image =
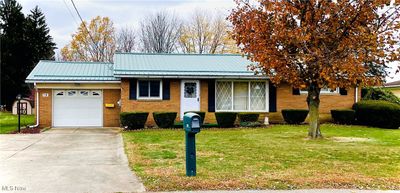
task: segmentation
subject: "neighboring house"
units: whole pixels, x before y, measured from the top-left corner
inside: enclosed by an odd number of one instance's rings
[[[306,99],[306,93],[297,89],[292,89],[288,84],[282,84],[277,87],[273,86],[265,76],[259,76],[248,70],[248,65],[252,63],[240,55],[225,54],[221,55],[177,54],[150,54],[128,53],[116,53],[113,64],[109,63],[87,62],[68,62],[40,61],[27,78],[26,82],[34,84],[37,91],[36,99],[38,110],[39,123],[41,127],[51,126],[55,127],[98,126],[119,126],[119,112],[142,111],[150,112],[147,125],[153,125],[154,121],[151,113],[155,111],[171,111],[178,112],[177,120],[181,119],[185,111],[206,111],[206,122],[215,122],[214,112],[223,111],[246,112],[261,112],[261,120],[271,112],[276,112],[286,108],[307,108]],[[328,113],[333,108],[350,108],[357,99],[359,93],[356,88],[331,90],[322,89],[320,109],[322,113]]]
[[[391,82],[384,84],[384,88],[389,90],[398,97],[400,97],[400,81],[393,81],[395,82]]]
[[[20,100],[20,113],[23,115],[30,115],[34,114],[34,102],[30,99],[28,98],[24,98]],[[16,115],[18,114],[18,110],[17,105],[18,107],[18,102],[17,100],[13,102],[12,109],[12,114]]]

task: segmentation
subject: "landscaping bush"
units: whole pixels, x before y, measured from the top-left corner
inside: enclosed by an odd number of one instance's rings
[[[382,88],[378,88],[371,87],[367,88],[363,88],[362,91],[362,99],[365,100],[382,100],[398,104],[399,106],[400,104],[400,99],[389,90],[384,89]]]
[[[258,113],[246,112],[242,112],[244,113],[238,113],[238,117],[240,122],[257,122],[260,114]]]
[[[153,116],[156,123],[158,127],[163,128],[173,128],[174,126],[174,122],[176,118],[177,114],[177,112],[153,112]]]
[[[265,125],[259,122],[240,122],[240,126],[243,127],[260,127]]]
[[[353,109],[355,110],[355,116],[357,123],[364,125],[377,127],[386,128],[398,129],[400,126],[400,105],[386,101],[380,100],[363,100],[353,105]]]
[[[189,112],[185,112],[184,114],[189,113],[194,113],[198,114],[201,118],[201,124],[203,125],[205,118],[205,116],[206,112],[200,111],[187,111]]]
[[[305,121],[305,120],[307,116],[309,111],[305,109],[283,109],[282,111],[282,115],[286,123],[287,122],[289,124],[299,124]]]
[[[238,113],[238,117],[240,122],[240,126],[243,127],[258,127],[262,125],[262,124],[258,122],[259,114],[260,113],[246,112],[241,112],[243,113]]]
[[[350,124],[354,123],[355,119],[355,111],[351,109],[332,109],[331,111],[331,115],[334,122],[340,124]]]
[[[223,128],[232,127],[234,126],[234,123],[236,119],[237,113],[233,112],[216,112],[215,114],[218,125]]]
[[[146,123],[149,112],[123,112],[121,113],[120,114],[120,118],[121,126],[125,127],[128,129],[137,129],[144,128],[145,123]]]

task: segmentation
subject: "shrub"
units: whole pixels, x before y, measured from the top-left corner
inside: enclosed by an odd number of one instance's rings
[[[370,88],[366,88],[362,89],[362,99],[365,100],[382,100],[398,104],[399,106],[400,104],[400,99],[389,90],[387,90],[382,88],[378,88],[368,87]]]
[[[260,114],[258,113],[246,112],[242,112],[244,113],[238,113],[238,117],[240,122],[257,122]]]
[[[223,128],[232,127],[234,126],[234,121],[235,123],[237,113],[233,112],[216,112],[215,114],[218,125]]]
[[[128,129],[137,129],[144,128],[145,123],[146,123],[149,112],[123,112],[121,113],[120,114],[120,118],[121,126],[125,127]]]
[[[238,117],[240,122],[240,126],[243,127],[258,127],[262,125],[262,124],[258,122],[259,114],[260,113],[248,112],[241,112],[243,113],[238,113]]]
[[[332,109],[331,111],[331,115],[334,122],[340,124],[350,124],[354,123],[355,119],[355,111],[351,109]]]
[[[283,109],[282,111],[282,115],[286,123],[287,122],[289,124],[299,124],[303,122],[306,118],[308,114],[308,110],[304,109]]]
[[[198,114],[201,118],[201,124],[203,125],[205,118],[205,116],[206,112],[200,111],[187,111],[189,112],[185,112],[184,114],[189,113],[194,113]]]
[[[163,128],[173,128],[175,119],[176,119],[177,113],[178,112],[153,112],[153,117],[158,127]]]
[[[353,105],[353,109],[355,110],[355,116],[357,123],[364,125],[377,127],[386,128],[398,129],[400,126],[400,105],[386,101],[380,100],[363,100]]]
[[[240,122],[240,126],[243,127],[260,127],[265,125],[259,122]]]

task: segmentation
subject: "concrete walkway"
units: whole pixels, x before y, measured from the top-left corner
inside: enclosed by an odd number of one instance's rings
[[[104,128],[98,129],[93,128],[67,129],[52,129],[40,134],[34,134],[0,135],[0,192],[10,192],[13,190],[16,192],[144,192],[144,187],[130,169],[124,152],[122,138],[118,129],[108,129]]]

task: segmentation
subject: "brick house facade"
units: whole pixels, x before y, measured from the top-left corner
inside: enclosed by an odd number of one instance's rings
[[[279,112],[283,109],[307,109],[306,93],[298,89],[294,89],[286,84],[275,86],[270,83],[266,77],[257,76],[246,69],[250,62],[238,55],[195,55],[173,54],[135,54],[117,53],[114,64],[106,63],[89,63],[41,61],[27,78],[27,82],[34,83],[36,90],[36,101],[38,105],[38,122],[40,127],[120,127],[119,114],[123,112],[144,111],[150,113],[146,125],[151,126],[155,125],[152,115],[154,111],[170,111],[179,113],[175,121],[180,121],[184,112],[190,110],[207,112],[205,122],[211,123],[215,122],[214,112],[224,111],[235,112],[259,112],[261,121],[272,112]],[[331,109],[342,108],[350,108],[358,99],[360,95],[360,89],[353,88],[341,89],[332,90],[324,89],[321,95],[321,102],[320,109],[321,113],[329,113]]]

